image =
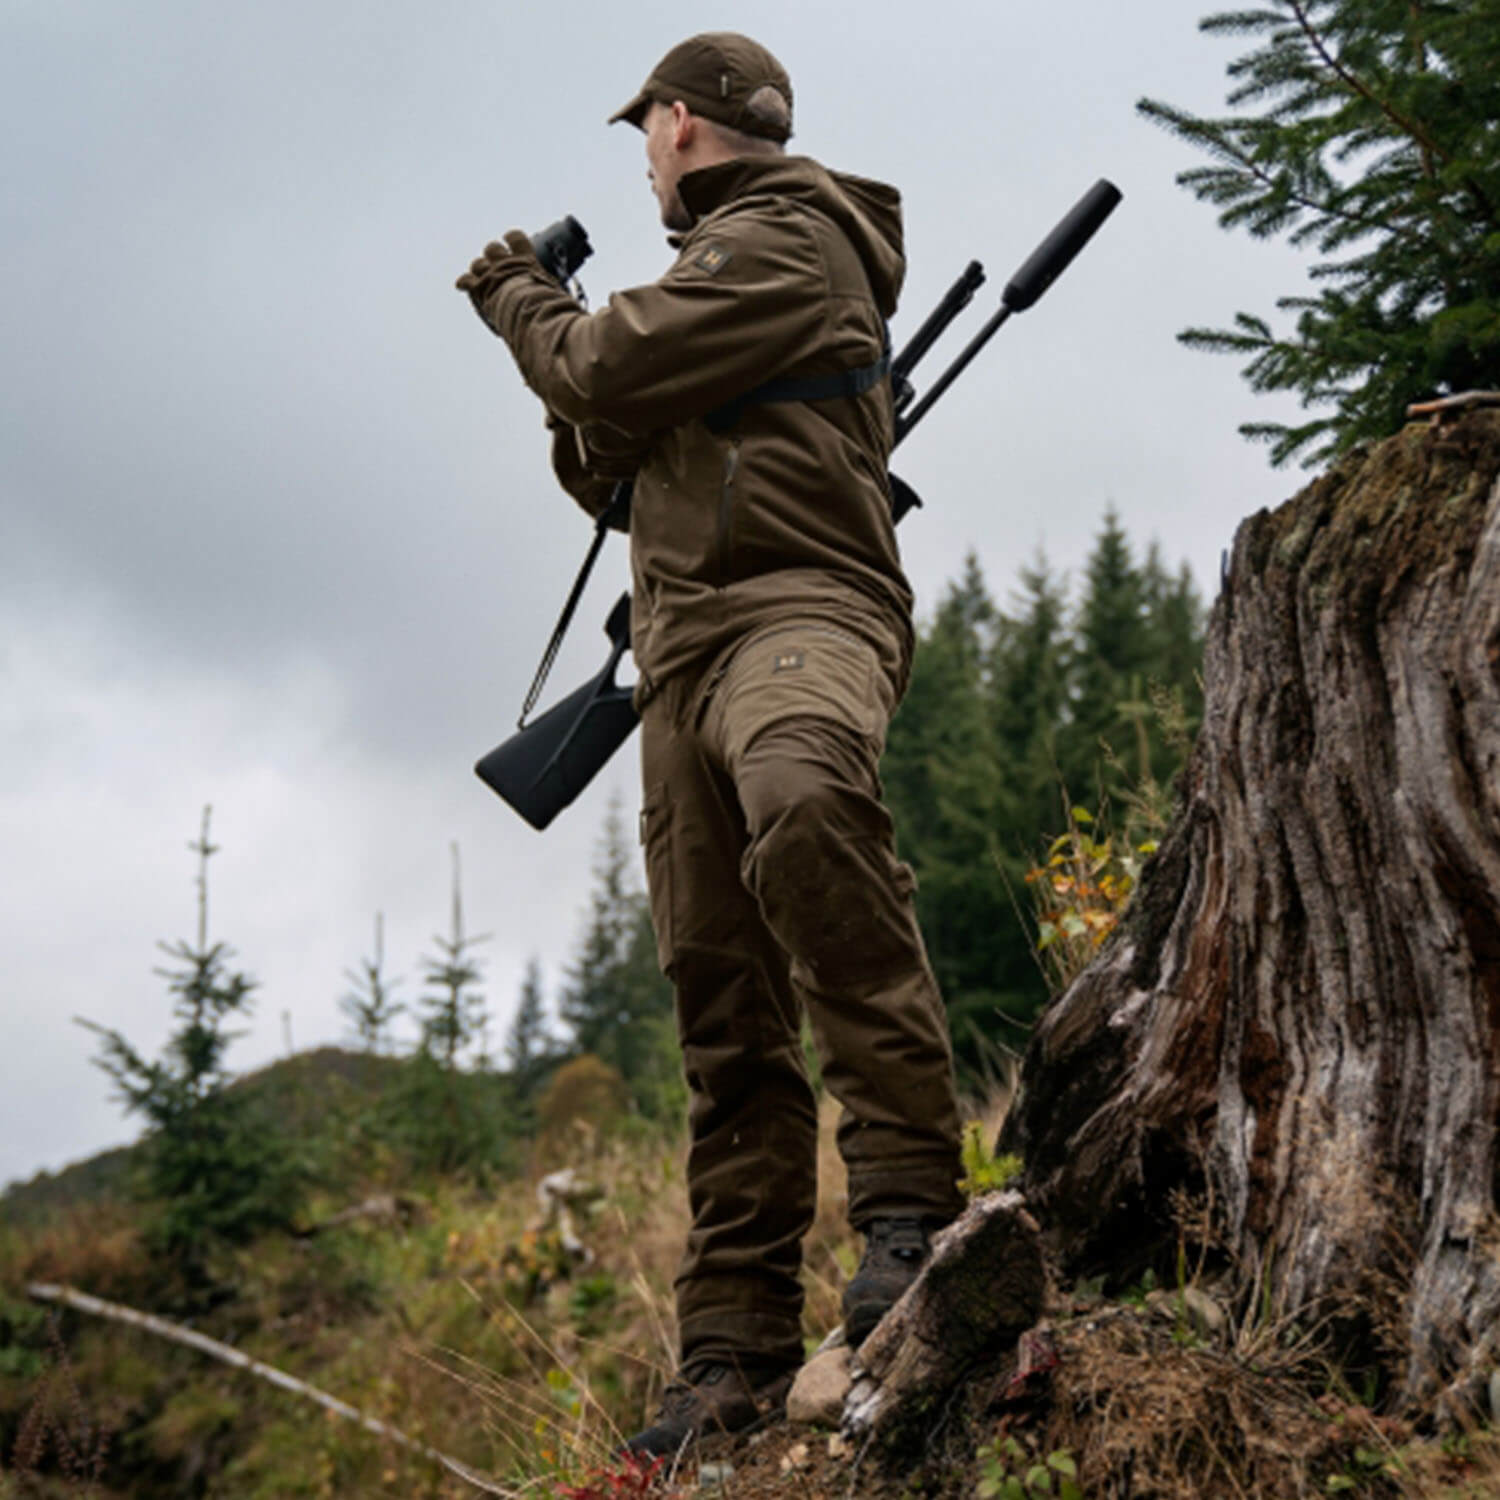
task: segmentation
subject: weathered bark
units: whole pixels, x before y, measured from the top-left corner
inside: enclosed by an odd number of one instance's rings
[[[1185,777],[1183,803],[1120,934],[1042,1017],[1002,1143],[1024,1155],[1026,1197],[1066,1270],[1095,1271],[1147,1256],[1171,1235],[1168,1194],[1183,1183],[1207,1190],[1237,1274],[1291,1317],[1360,1319],[1393,1373],[1392,1400],[1411,1407],[1469,1395],[1496,1361],[1500,1295],[1500,1217],[1496,1217],[1500,1025],[1500,414],[1474,411],[1441,428],[1416,427],[1347,460],[1286,504],[1243,524],[1207,639],[1205,723]]]
[[[926,1425],[935,1409],[980,1359],[1008,1351],[1042,1313],[1045,1276],[1038,1229],[1017,1192],[980,1198],[934,1240],[932,1257],[918,1278],[860,1346],[851,1368],[852,1384],[844,1404],[843,1427],[848,1436],[894,1440],[913,1427]]]

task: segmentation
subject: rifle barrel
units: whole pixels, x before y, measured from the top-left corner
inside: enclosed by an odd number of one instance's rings
[[[1002,301],[1010,308],[1020,311],[1032,306],[1068,266],[1122,199],[1120,190],[1102,177],[1075,205],[1037,248],[1006,285]]]
[[[984,269],[979,261],[973,259],[941,300],[892,361],[892,374],[899,387],[956,316],[966,308],[986,279]]]
[[[1000,308],[943,373],[935,384],[910,412],[903,413],[897,418],[893,446],[897,446],[952,384],[1014,310],[1003,303]]]
[[[911,396],[902,401],[900,383],[896,387],[898,413],[893,446],[897,446],[952,384],[1011,314],[1034,305],[1086,244],[1122,199],[1120,190],[1102,177],[1071,209],[1017,271],[1003,291],[1001,307],[943,373],[933,387],[909,412],[904,409]],[[944,306],[958,289],[957,285],[944,300]]]

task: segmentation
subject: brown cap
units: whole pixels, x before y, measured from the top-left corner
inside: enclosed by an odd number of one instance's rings
[[[644,115],[652,100],[668,104],[679,98],[692,113],[751,135],[784,142],[791,134],[790,124],[783,126],[746,114],[745,104],[758,89],[770,85],[780,92],[791,109],[792,87],[785,69],[767,49],[745,36],[730,31],[699,34],[675,46],[659,62],[635,97],[609,119],[610,124],[625,120],[641,128]]]

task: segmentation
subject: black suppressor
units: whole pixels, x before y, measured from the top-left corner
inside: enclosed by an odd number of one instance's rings
[[[532,247],[543,268],[566,288],[579,268],[593,252],[586,231],[576,218],[569,215],[549,226],[532,237]]]
[[[1002,305],[918,403],[908,408],[910,396],[899,390],[895,441],[899,444],[1012,314],[1033,306],[1085,245],[1122,199],[1120,191],[1106,179],[1100,179],[1077,203],[1017,271],[1003,290]],[[965,281],[974,270],[972,265],[943,301],[945,306],[951,300],[963,306]]]

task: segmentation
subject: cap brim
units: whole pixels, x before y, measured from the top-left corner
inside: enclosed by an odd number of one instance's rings
[[[607,124],[612,124],[624,121],[643,129],[643,118],[652,101],[650,95],[643,89],[625,106],[609,117]]]

